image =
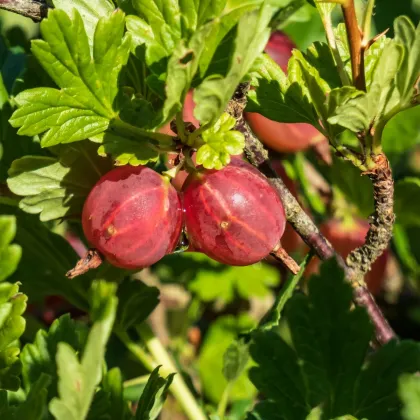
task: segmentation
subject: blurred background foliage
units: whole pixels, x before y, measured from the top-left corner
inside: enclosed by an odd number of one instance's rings
[[[222,359],[225,351],[235,337],[253,327],[272,304],[276,293],[287,277],[283,269],[272,261],[262,262],[250,267],[230,267],[214,262],[202,254],[178,253],[165,258],[150,269],[144,270],[136,276],[151,286],[158,286],[161,291],[161,303],[152,315],[151,322],[162,341],[174,352],[180,367],[187,366],[185,377],[195,385],[197,377],[208,402],[217,403],[227,382],[222,373]],[[384,134],[383,147],[390,159],[396,182],[396,203],[397,223],[383,282],[377,296],[393,326],[402,338],[420,338],[420,106],[400,114],[389,123]],[[23,255],[13,279],[23,281],[22,290],[29,295],[28,327],[23,339],[30,341],[39,328],[44,328],[63,313],[70,311],[76,317],[83,317],[83,311],[77,310],[85,304],[82,297],[89,277],[73,280],[79,292],[67,286],[64,274],[77,257],[67,242],[71,235],[80,233],[80,226],[69,223],[56,224],[40,224],[38,217],[12,210],[4,198],[0,213],[14,214],[18,221],[15,242],[23,247]],[[334,159],[334,166],[326,165],[314,149],[303,153],[274,156],[282,163],[289,178],[296,187],[298,197],[320,225],[338,215],[366,219],[372,210],[371,185],[352,166]],[[0,15],[1,36],[0,47],[0,65],[4,84],[0,88],[1,117],[0,124],[0,183],[4,183],[11,161],[25,154],[48,154],[41,150],[36,139],[18,137],[7,121],[10,115],[8,96],[37,83],[43,86],[50,84],[45,75],[30,56],[30,40],[38,36],[38,25],[26,18],[2,11]],[[325,39],[322,24],[316,8],[306,5],[277,28],[290,36],[299,49],[306,49],[312,42]],[[417,24],[420,17],[420,0],[377,0],[374,15],[373,35],[391,27],[395,16],[406,14]],[[112,337],[107,358],[110,367],[119,365],[127,379],[145,374],[118,339]],[[257,391],[244,373],[237,381],[230,397],[236,401],[232,409],[231,418],[241,418]],[[300,262],[306,249],[293,232],[288,231],[287,236],[291,252]],[[137,400],[145,383],[138,382],[125,388],[126,398]],[[41,260],[58,262],[46,271]],[[288,336],[287,324],[281,324],[283,338]],[[344,132],[344,140],[351,144],[353,138]],[[337,24],[341,16],[338,9],[333,18]],[[358,4],[360,12],[365,2],[361,0]],[[72,243],[84,248],[80,240]]]

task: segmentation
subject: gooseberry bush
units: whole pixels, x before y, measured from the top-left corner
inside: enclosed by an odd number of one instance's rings
[[[420,30],[418,8],[370,0],[8,0],[0,2],[2,25],[0,64],[0,419],[121,420],[187,419],[192,420],[310,420],[321,419],[416,420],[420,418],[420,200],[418,153],[420,141]]]

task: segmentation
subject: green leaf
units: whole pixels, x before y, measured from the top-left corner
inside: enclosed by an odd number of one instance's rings
[[[249,346],[242,340],[235,340],[226,350],[223,357],[223,372],[224,376],[228,382],[232,382],[236,380],[243,372],[248,362],[249,358]]]
[[[326,122],[327,112],[325,103],[326,99],[326,94],[331,90],[327,83],[321,78],[317,69],[308,62],[300,51],[294,49],[293,55],[288,65],[289,82],[294,83],[303,83],[304,94],[310,99],[319,117]]]
[[[200,352],[198,363],[198,368],[203,389],[204,394],[214,403],[218,403],[228,383],[223,373],[224,355],[229,347],[239,334],[248,331],[253,327],[254,323],[246,314],[241,314],[235,317],[230,315],[221,317],[212,323],[207,333]],[[233,401],[254,397],[256,390],[250,382],[245,372],[242,372],[231,388],[230,400]],[[247,367],[248,368],[251,362],[249,361]]]
[[[397,394],[397,381],[401,373],[417,371],[420,363],[420,346],[416,343],[408,341],[391,341],[366,359],[373,330],[365,310],[361,308],[352,309],[352,291],[350,286],[344,282],[344,275],[336,262],[332,260],[322,265],[320,275],[312,277],[309,283],[309,295],[296,294],[286,309],[286,315],[292,338],[291,347],[273,330],[264,331],[258,330],[253,334],[253,340],[250,349],[251,355],[259,366],[251,369],[250,378],[267,400],[257,405],[253,413],[254,418],[264,418],[264,413],[278,413],[276,418],[283,419],[306,418],[315,407],[322,406],[324,418],[334,418],[346,415],[373,420],[394,419],[398,412],[400,403]]]
[[[0,108],[2,109],[7,104],[10,95],[13,91],[15,84],[17,78],[22,75],[27,61],[27,57],[22,48],[15,46],[9,47],[6,41],[2,35],[0,38],[0,72],[1,70],[0,79]]]
[[[30,296],[35,301],[39,300],[48,295],[59,295],[65,297],[70,303],[83,310],[87,310],[86,295],[86,290],[91,281],[89,275],[77,277],[70,282],[64,274],[73,267],[78,258],[77,254],[63,237],[50,231],[44,223],[40,222],[38,217],[24,213],[17,208],[5,205],[0,205],[0,213],[17,216],[17,229],[15,242],[22,247],[22,257],[18,267],[10,280],[22,282],[22,291]]]
[[[272,307],[265,315],[260,321],[259,326],[260,329],[269,329],[275,326],[278,326],[282,315],[283,310],[286,304],[292,296],[301,279],[304,272],[313,255],[310,251],[309,251],[304,260],[300,266],[300,271],[295,275],[289,277],[289,278],[282,287],[281,291],[277,294],[276,299]]]
[[[265,297],[271,294],[270,287],[274,287],[279,284],[280,279],[278,271],[273,267],[267,264],[261,262],[253,265],[241,267],[227,266],[217,262],[200,253],[187,253],[167,256],[153,267],[163,282],[171,282],[176,281],[182,283],[186,283],[189,290],[198,296],[200,300],[207,302],[218,300],[224,303],[228,303],[235,299],[236,294],[245,299],[252,297]]]
[[[79,12],[83,21],[90,46],[92,46],[95,31],[98,21],[103,17],[108,17],[113,12],[115,8],[111,0],[70,0],[72,1],[64,0],[52,0],[55,8],[63,10],[70,16],[75,9]]]
[[[22,248],[16,244],[10,244],[13,240],[16,234],[16,217],[9,215],[0,215],[0,281],[4,281],[8,277],[15,272],[21,258],[22,252]]]
[[[235,38],[235,45],[229,68],[225,77],[212,77],[205,80],[194,92],[194,101],[196,104],[194,114],[199,121],[203,124],[213,124],[220,116],[234,92],[237,86],[251,68],[256,58],[263,50],[268,40],[270,31],[268,26],[274,10],[271,6],[266,4],[261,7],[259,11],[247,13],[242,16],[239,21]]]
[[[320,407],[314,407],[308,415],[305,420],[322,420],[322,408]],[[346,420],[346,417],[347,417],[347,420],[351,420],[350,416],[346,416],[345,417],[341,419],[344,420]],[[337,418],[336,420],[338,420]]]
[[[372,95],[363,94],[353,98],[351,98],[336,108],[334,114],[326,120],[331,124],[336,124],[355,132],[361,132],[366,131],[369,127],[370,122],[374,119],[378,106],[378,100],[380,93],[375,87],[375,91],[371,90]]]
[[[334,89],[330,91],[328,96],[326,105],[327,109],[327,116],[333,116],[338,107],[343,105],[350,100],[358,97],[363,95],[363,92],[358,90],[351,86],[346,86]]]
[[[309,46],[303,54],[303,56],[307,64],[305,65],[317,69],[314,73],[315,77],[320,79],[321,86],[328,86],[328,90],[336,89],[342,87],[342,85],[338,71],[330,48],[328,44],[323,42],[315,42]]]
[[[150,141],[140,139],[138,138],[134,141],[126,137],[107,132],[95,136],[90,139],[96,143],[101,143],[98,149],[98,154],[103,157],[108,156],[112,157],[116,166],[127,165],[127,164],[135,166],[147,164],[149,162],[154,162],[158,160],[159,152],[151,146]]]
[[[80,352],[83,348],[87,333],[87,329],[85,325],[71,319],[69,313],[55,320],[48,331],[39,330],[33,343],[26,344],[22,351],[21,355],[23,383],[26,390],[31,389],[33,385],[42,374],[48,375],[51,379],[51,383],[48,389],[48,401],[57,396],[57,383],[58,379],[57,372],[57,366],[55,358],[59,343],[66,343],[72,347],[76,352]]]
[[[89,410],[86,420],[112,420],[109,414],[111,408],[109,399],[109,396],[103,389],[99,388],[95,393],[91,404]]]
[[[159,374],[160,365],[153,370],[150,376],[138,403],[135,418],[137,420],[154,420],[158,417],[167,396],[168,390],[172,382],[175,375],[174,373],[170,374],[165,378],[162,378]]]
[[[383,51],[379,58],[372,77],[372,82],[367,93],[351,97],[341,105],[337,107],[334,114],[328,118],[328,122],[332,124],[338,124],[355,132],[360,132],[367,131],[374,122],[378,123],[386,109],[393,106],[396,99],[393,95],[395,85],[394,80],[400,67],[404,52],[402,46],[394,42],[389,42],[384,46]]]
[[[284,409],[280,413],[277,405],[271,402],[267,401],[263,401],[255,405],[252,412],[248,413],[246,420],[283,420],[289,418],[284,416]]]
[[[58,346],[56,361],[58,369],[58,391],[59,397],[53,399],[49,405],[50,411],[57,420],[82,420],[86,418],[97,386],[101,381],[106,345],[111,333],[117,308],[117,299],[115,295],[116,285],[102,281],[95,281],[92,285],[91,317],[94,322],[87,338],[86,344],[80,362],[75,350],[69,344],[61,342]]]
[[[329,175],[331,184],[341,192],[345,197],[348,203],[350,203],[356,207],[361,217],[367,218],[372,214],[374,209],[373,192],[372,184],[368,178],[360,175],[360,170],[342,159],[334,157],[333,162],[329,169]]]
[[[150,287],[138,280],[132,280],[126,279],[119,285],[117,295],[119,302],[117,314],[117,324],[127,331],[130,327],[138,325],[146,319],[159,303],[159,290],[155,287]]]
[[[371,45],[367,51],[365,51],[365,78],[367,87],[369,88],[372,82],[373,75],[375,71],[380,58],[384,50],[385,45],[392,41],[385,36],[382,36]],[[334,33],[336,40],[337,47],[343,62],[345,65],[345,69],[351,81],[352,75],[350,53],[348,46],[348,41],[346,28],[344,23],[340,23],[334,29]]]
[[[258,78],[258,85],[255,90],[251,90],[248,95],[248,100],[246,111],[251,112],[257,112],[274,121],[290,123],[297,123],[301,122],[311,124],[319,128],[318,118],[315,109],[305,93],[303,89],[304,80],[297,80],[298,73],[294,76],[295,80],[292,84],[277,64],[268,56],[265,53],[256,63],[253,69]]]
[[[400,165],[403,170],[406,164],[405,160],[407,152],[414,146],[420,144],[420,107],[417,106],[399,113],[389,121],[384,130],[381,141],[384,152],[391,163],[394,173]]]
[[[191,39],[187,44],[182,41],[178,43],[168,63],[168,71],[165,88],[166,94],[166,98],[163,111],[163,117],[165,121],[169,120],[176,113],[180,111],[185,98],[194,76],[198,69],[199,62],[202,55],[205,50],[207,39],[211,34],[215,26],[215,22],[211,22],[196,31]]]
[[[12,116],[10,123],[15,127],[20,127],[19,134],[32,136],[46,132],[41,142],[44,147],[81,140],[105,131],[109,123],[117,114],[113,107],[114,101],[118,92],[118,77],[121,69],[127,62],[130,44],[129,35],[123,38],[124,24],[124,14],[120,11],[113,12],[109,17],[101,18],[96,26],[92,54],[81,16],[74,8],[71,20],[63,10],[52,10],[47,18],[41,22],[41,32],[44,40],[37,40],[32,42],[32,52],[61,90],[50,88],[34,88],[20,93],[15,99],[19,107]]]
[[[350,87],[340,88],[341,84],[331,51],[325,43],[316,42],[304,53],[294,49],[292,58],[289,60],[287,77],[273,61],[265,57],[254,67],[253,72],[257,86],[256,90],[249,93],[249,103],[246,111],[257,112],[274,121],[291,123],[300,122],[309,123],[322,131],[328,130],[330,138],[338,134],[337,129],[331,131],[326,121],[330,115],[342,102],[357,95],[356,90]],[[318,123],[322,120],[322,126]]]
[[[123,387],[123,380],[121,372],[119,368],[115,367],[107,372],[103,379],[102,384],[102,388],[107,394],[107,399],[110,405],[110,409],[109,414],[111,419],[121,419],[132,418],[128,405],[124,402]]]
[[[393,231],[393,239],[392,239],[395,250],[395,252],[402,267],[409,270],[410,274],[414,274],[416,277],[420,272],[420,263],[417,261],[416,256],[413,251],[417,248],[410,240],[410,236],[416,238],[417,241],[418,236],[416,232],[412,232],[412,227],[404,228],[401,224],[397,222],[394,226]],[[415,235],[409,235],[409,230],[411,234],[412,233]]]
[[[82,211],[83,203],[93,186],[101,176],[111,168],[108,160],[98,157],[96,153],[96,146],[91,143],[85,142],[80,144],[61,146],[56,149],[59,158],[35,156],[26,156],[14,161],[9,171],[8,185],[11,191],[17,195],[24,196],[19,203],[19,207],[26,212],[32,214],[40,214],[41,221],[46,221],[61,218],[65,216],[79,216]]]
[[[205,144],[200,147],[197,151],[196,159],[197,163],[208,169],[220,169],[229,164],[231,155],[238,155],[242,153],[245,145],[245,140],[243,134],[238,131],[232,130],[236,123],[235,118],[226,113],[224,113],[215,124],[203,132],[201,137]]]
[[[25,320],[22,316],[26,308],[27,295],[19,293],[19,284],[1,283],[0,286],[0,389],[4,389],[12,391],[17,391],[20,386],[20,381],[19,377],[21,370],[21,363],[19,359],[20,348],[16,346],[16,341],[23,333],[25,329]]]
[[[146,21],[152,30],[155,38],[159,44],[165,48],[169,55],[173,50],[177,41],[182,38],[181,25],[181,15],[179,7],[179,2],[176,0],[161,1],[147,0],[133,0],[132,4],[139,15],[141,17]],[[195,8],[195,4],[191,7]]]
[[[7,173],[13,161],[25,155],[46,155],[45,151],[41,149],[38,139],[31,138],[17,135],[17,130],[10,125],[9,119],[12,114],[13,110],[10,104],[6,103],[0,111],[0,182],[6,182],[7,177]]]
[[[398,220],[398,223],[403,226],[420,226],[420,216],[418,210],[418,202],[416,199],[420,193],[420,178],[408,177],[407,178],[397,181],[395,185],[395,196],[394,200],[395,210],[394,210]]]
[[[403,374],[399,379],[399,396],[403,404],[401,412],[402,416],[405,420],[416,420],[420,411],[420,377],[416,374]]]
[[[26,397],[25,401],[18,405],[18,406],[14,411],[14,415],[13,419],[17,420],[22,419],[41,420],[45,418],[46,414],[47,398],[47,390],[50,384],[50,378],[47,374],[42,373],[36,380],[32,385]]]
[[[398,379],[402,373],[413,373],[418,371],[420,362],[420,350],[419,343],[408,341],[404,341],[398,342],[395,340],[388,343],[377,352],[369,361],[367,367],[360,374],[355,394],[355,401],[354,406],[358,408],[352,414],[359,418],[365,418],[374,420],[379,419],[394,419],[400,409],[400,402],[398,396]]]
[[[395,19],[394,23],[395,41],[396,41],[404,46],[405,52],[400,71],[397,76],[397,84],[401,99],[402,104],[408,103],[413,95],[415,85],[420,75],[420,25],[418,25],[416,29],[408,17],[404,16],[400,16]]]

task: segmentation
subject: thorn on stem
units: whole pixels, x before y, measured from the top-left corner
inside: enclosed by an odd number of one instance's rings
[[[102,256],[99,253],[96,249],[89,249],[84,256],[77,263],[75,267],[66,273],[66,276],[71,279],[75,277],[83,274],[90,270],[98,267],[102,264],[103,260]]]
[[[379,39],[386,34],[389,30],[389,28],[387,28],[387,29],[373,37],[373,38],[367,41],[366,45],[361,44],[365,51],[366,51]]]

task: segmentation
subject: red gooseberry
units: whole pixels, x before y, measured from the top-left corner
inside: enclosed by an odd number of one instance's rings
[[[184,186],[183,199],[185,215],[185,224],[188,237],[193,248],[206,254],[215,260],[225,264],[234,265],[247,265],[255,263],[268,256],[273,249],[278,243],[285,229],[286,222],[283,206],[279,197],[276,192],[266,179],[255,168],[235,157],[229,165],[220,170],[203,170],[190,174]]]
[[[118,267],[130,269],[137,269],[152,265],[165,255],[172,252],[176,246],[182,229],[182,212],[181,203],[176,191],[167,179],[151,169],[143,166],[121,166],[105,174],[92,189],[84,205],[82,217],[83,229],[87,239],[109,262]]]

